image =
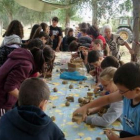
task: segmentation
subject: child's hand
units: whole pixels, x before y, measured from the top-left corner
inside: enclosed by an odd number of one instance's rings
[[[87,106],[82,106],[84,107],[79,108],[73,112],[73,115],[78,114],[82,114],[83,116],[83,121],[85,121],[87,114],[87,110],[89,110],[85,107]]]
[[[105,132],[107,133],[106,134],[109,140],[120,140],[119,136],[114,133],[113,131],[109,130]]]
[[[94,89],[94,93],[97,93],[100,89],[99,85],[98,87],[97,85]]]
[[[93,70],[91,71],[89,71],[89,73],[91,76],[95,76],[95,71]]]
[[[103,90],[100,94],[100,96],[104,96],[106,92],[104,91]]]
[[[88,56],[88,50],[82,50],[82,54],[85,56]]]
[[[88,110],[88,114],[87,112],[88,115],[93,114],[97,112],[96,109],[97,108],[91,108],[89,109]]]
[[[72,58],[76,58],[79,57],[78,53],[73,53],[72,56]]]

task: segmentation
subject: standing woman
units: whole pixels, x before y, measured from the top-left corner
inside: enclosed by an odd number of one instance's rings
[[[0,116],[1,116],[6,112],[11,109],[15,104],[18,98],[19,90],[21,83],[26,79],[36,72],[44,73],[45,69],[50,69],[51,63],[54,58],[54,51],[49,47],[45,47],[42,49],[36,48],[34,45],[33,49],[29,50],[24,48],[19,48],[15,50],[9,55],[7,60],[0,68]],[[33,41],[35,40],[33,40],[28,44],[34,44]]]
[[[110,25],[106,25],[103,27],[106,41],[109,46],[111,54],[111,55],[115,57],[119,60],[121,59],[120,52],[120,46],[124,46],[123,45],[128,49],[130,54],[134,54],[134,51],[130,48],[129,44],[120,37],[121,36],[117,34],[113,34],[112,31],[112,27]]]

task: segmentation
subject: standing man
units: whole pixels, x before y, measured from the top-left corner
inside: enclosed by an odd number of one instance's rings
[[[53,17],[52,20],[52,25],[50,27],[50,36],[53,40],[53,49],[58,52],[60,51],[60,48],[62,40],[62,32],[61,28],[57,26],[59,20],[58,17]]]

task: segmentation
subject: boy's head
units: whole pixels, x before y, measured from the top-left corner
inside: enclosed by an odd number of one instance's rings
[[[116,84],[119,90],[122,95],[129,99],[133,99],[140,96],[140,65],[137,63],[131,63],[133,62],[125,64],[119,68],[118,69],[115,74],[113,79],[115,84]]]
[[[46,32],[40,32],[39,36],[40,40],[44,43],[42,44],[46,44],[49,38],[49,34],[48,36]]]
[[[87,28],[83,28],[80,30],[82,35],[83,36],[87,35]]]
[[[28,106],[32,105],[38,107],[42,110],[45,110],[46,108],[47,100],[49,99],[50,93],[49,87],[47,85],[44,81],[38,78],[30,78],[26,80],[21,84],[21,86],[19,92],[19,98],[18,103],[19,101],[19,106]]]
[[[97,39],[93,42],[92,46],[93,45],[92,49],[95,50],[103,50],[103,41],[99,39]]]
[[[118,60],[118,59],[113,56],[108,56],[106,57],[105,57],[101,64],[101,68],[104,69],[108,67],[113,67],[118,68],[123,65],[123,62]]]
[[[52,20],[52,26],[55,27],[56,27],[59,21],[58,17],[53,17]]]
[[[103,60],[103,53],[102,52],[93,50],[94,51],[90,51],[88,54],[88,63],[89,63],[95,67],[100,67],[101,63]]]
[[[68,47],[69,49],[69,51],[73,52],[78,51],[78,49],[80,46],[80,44],[76,41],[75,40],[71,42]]]

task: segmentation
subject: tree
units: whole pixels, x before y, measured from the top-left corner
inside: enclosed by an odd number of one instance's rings
[[[132,0],[133,2],[133,16],[134,22],[133,29],[133,33],[134,41],[133,39],[132,49],[133,49],[135,53],[136,54],[132,55],[131,60],[136,62],[136,61],[140,62],[140,45],[139,41],[140,35],[140,1],[138,0]]]

